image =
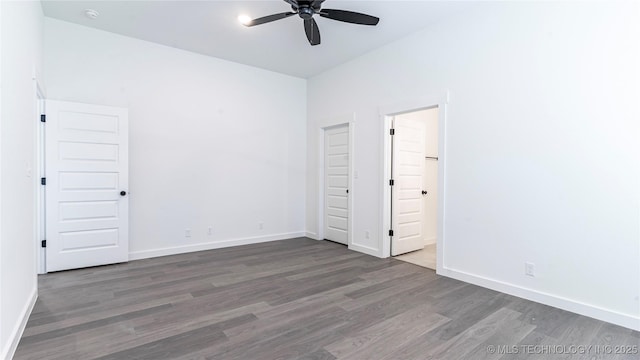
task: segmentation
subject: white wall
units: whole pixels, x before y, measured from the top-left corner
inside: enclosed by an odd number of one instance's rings
[[[45,22],[45,57],[48,98],[98,104],[128,107],[130,127],[130,242],[131,258],[138,258],[304,235],[305,183],[306,81],[300,79],[47,18]],[[191,229],[192,237],[185,238],[185,228]],[[213,226],[213,235],[208,235],[208,226]],[[259,222],[264,222],[264,229],[259,229]]]
[[[42,29],[43,17],[40,2],[9,2],[2,1],[0,5],[1,11],[1,101],[0,132],[1,136],[0,155],[0,197],[1,201],[0,224],[0,324],[0,358],[11,358],[37,295],[35,222],[34,218],[35,204],[34,191],[36,187],[35,154],[36,105],[35,78],[41,78],[42,69]]]
[[[360,174],[354,181],[354,242],[382,252],[379,209],[382,180],[382,122],[377,109],[431,94],[445,95],[450,89],[446,123],[445,165],[445,253],[440,273],[640,330],[640,141],[640,71],[640,17],[638,4],[572,3],[486,3],[478,10],[446,19],[434,26],[308,80],[307,231],[315,233],[318,208],[314,195],[317,191],[317,133],[319,120],[341,113],[356,112],[354,170]],[[535,263],[536,277],[524,276],[524,261]],[[365,240],[365,230],[377,235]]]

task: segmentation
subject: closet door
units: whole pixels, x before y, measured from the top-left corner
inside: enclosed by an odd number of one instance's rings
[[[349,181],[349,128],[347,124],[325,130],[324,151],[324,167],[325,178],[324,191],[325,196],[324,217],[324,235],[325,239],[348,245],[348,201],[349,191],[348,187]]]
[[[418,119],[404,118],[400,119],[396,118],[393,125],[394,131],[392,147],[392,175],[394,182],[392,189],[392,226],[393,232],[391,250],[393,256],[421,249],[425,246],[425,240],[423,232],[424,207],[423,194],[423,177],[425,162],[425,124]]]
[[[47,101],[45,130],[46,154],[45,164],[46,178],[46,271],[54,271],[124,262],[128,261],[128,109],[57,101]]]

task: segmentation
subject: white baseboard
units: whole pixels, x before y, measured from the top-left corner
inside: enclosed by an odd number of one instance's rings
[[[37,287],[35,287],[30,295],[28,300],[22,310],[20,316],[20,322],[16,324],[9,337],[8,346],[4,350],[2,355],[2,359],[7,360],[12,359],[17,349],[18,345],[26,326],[31,313],[35,305],[37,298]]]
[[[208,242],[205,243],[191,244],[155,249],[132,252],[129,253],[129,260],[136,260],[164,256],[200,251],[236,246],[243,245],[253,244],[272,241],[282,240],[306,236],[305,231],[296,232],[268,235],[264,236],[250,237]]]
[[[347,247],[351,250],[352,250],[356,251],[369,255],[381,258],[384,256],[381,256],[380,251],[379,249],[370,247],[368,246],[356,244],[353,243]]]
[[[306,231],[305,236],[312,239],[317,240],[322,240],[320,239],[319,239],[317,233],[313,232]]]
[[[438,274],[490,289],[519,297],[575,313],[621,326],[638,331],[640,331],[640,317],[636,317],[607,309],[547,293],[480,276],[449,268],[444,268]]]

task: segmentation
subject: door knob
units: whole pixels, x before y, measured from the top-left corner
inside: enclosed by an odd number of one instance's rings
[[[120,194],[122,196],[126,196],[127,192],[126,194],[126,191],[121,191]]]
[[[422,195],[427,195],[427,191],[423,190],[422,191]]]

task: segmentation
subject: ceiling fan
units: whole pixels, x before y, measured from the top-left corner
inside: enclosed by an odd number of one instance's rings
[[[283,0],[287,3],[291,5],[292,11],[275,14],[247,21],[243,24],[249,27],[263,24],[297,15],[304,20],[304,27],[307,38],[312,46],[319,45],[321,42],[320,33],[316,22],[313,16],[316,15],[330,19],[349,23],[374,26],[378,24],[380,18],[364,14],[345,10],[327,9],[321,8],[322,3],[326,0]]]

